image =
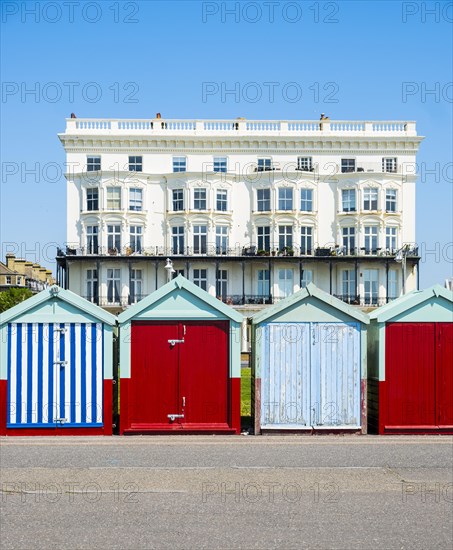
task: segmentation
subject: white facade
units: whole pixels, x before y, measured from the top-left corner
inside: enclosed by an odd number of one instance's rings
[[[420,141],[413,122],[278,121],[177,121],[158,118],[151,120],[102,120],[70,118],[60,138],[67,153],[67,250],[59,253],[59,281],[73,291],[109,307],[122,307],[152,292],[167,281],[166,258],[172,259],[174,269],[233,306],[272,303],[312,281],[319,287],[354,304],[375,306],[417,287],[418,254],[415,245],[415,205],[416,155]]]

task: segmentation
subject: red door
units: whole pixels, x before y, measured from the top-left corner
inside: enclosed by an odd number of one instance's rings
[[[167,341],[179,339],[178,324],[173,322],[160,322],[159,324],[143,323],[132,323],[131,352],[131,379],[129,387],[129,423],[131,428],[138,427],[166,427],[169,423],[168,414],[179,413],[178,384],[178,347],[170,345]]]
[[[437,425],[435,397],[435,323],[389,323],[386,329],[386,410],[385,428],[393,429],[432,428]]]
[[[189,428],[206,425],[214,427],[228,427],[228,407],[227,403],[228,393],[228,322],[192,322],[185,325],[184,344],[180,345],[180,382],[181,400],[185,403],[183,423],[184,427]]]
[[[228,322],[160,322],[132,322],[131,357],[131,378],[129,384],[129,416],[128,427],[132,430],[192,430],[229,429],[228,398],[228,326]]]
[[[437,323],[437,353],[436,368],[437,392],[438,425],[440,429],[453,428],[453,323]]]

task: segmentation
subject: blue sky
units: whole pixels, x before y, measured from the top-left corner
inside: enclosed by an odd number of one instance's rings
[[[453,262],[452,69],[452,29],[453,11],[452,2],[198,2],[194,1],[94,2],[11,2],[2,0],[1,64],[2,68],[1,129],[2,178],[1,187],[1,258],[9,250],[54,269],[55,243],[65,243],[66,191],[62,168],[66,157],[56,134],[65,130],[65,118],[74,112],[80,117],[149,118],[157,112],[168,118],[317,119],[322,111],[334,119],[416,120],[418,133],[426,137],[419,152],[420,174],[417,185],[417,240],[422,254],[420,287],[426,287],[453,275]],[[232,89],[239,82],[239,94],[221,95],[221,89]],[[210,90],[219,91],[203,97],[203,87],[212,82]],[[268,81],[276,83],[270,98]],[[257,88],[263,94],[256,99]]]

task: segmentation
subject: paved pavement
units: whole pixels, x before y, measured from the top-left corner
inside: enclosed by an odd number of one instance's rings
[[[54,548],[171,549],[225,548],[402,549],[453,549],[453,441],[452,437],[332,436],[307,437],[287,436],[252,437],[189,436],[91,438],[0,438],[1,497],[0,549]]]

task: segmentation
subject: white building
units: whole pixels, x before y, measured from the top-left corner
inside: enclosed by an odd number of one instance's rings
[[[417,136],[415,122],[331,121],[323,116],[320,121],[168,120],[158,117],[152,120],[68,119],[65,132],[59,135],[67,154],[67,247],[58,254],[58,278],[61,285],[106,307],[119,309],[145,296],[167,281],[166,259],[171,258],[175,270],[233,306],[253,306],[275,302],[311,282],[350,303],[365,306],[376,306],[418,287],[418,256],[415,240],[415,202],[416,154],[422,137]]]

